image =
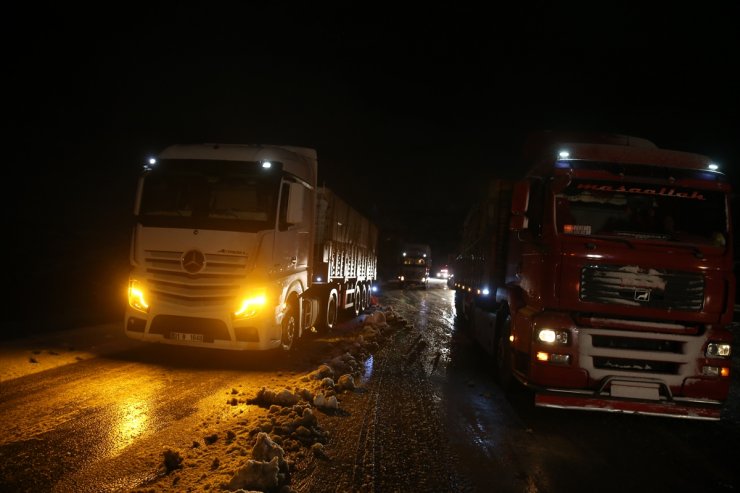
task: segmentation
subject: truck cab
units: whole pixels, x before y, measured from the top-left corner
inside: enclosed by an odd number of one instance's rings
[[[477,341],[495,357],[499,381],[506,384],[514,378],[535,392],[536,406],[581,409],[717,420],[729,392],[735,279],[733,271],[733,241],[729,183],[710,158],[699,154],[660,148],[645,139],[615,135],[589,137],[550,135],[550,139],[529,148],[528,171],[520,180],[494,180],[484,200],[469,214],[456,273],[460,312],[469,320]]]
[[[428,244],[405,243],[402,247],[399,259],[399,266],[398,279],[400,287],[420,287],[427,288],[430,274],[430,270],[432,262],[431,249]]]

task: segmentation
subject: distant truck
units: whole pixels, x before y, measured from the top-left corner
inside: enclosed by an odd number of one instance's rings
[[[317,154],[314,149],[294,146],[204,144],[170,146],[150,162],[140,179],[135,204],[135,225],[132,237],[128,304],[125,316],[125,334],[130,338],[161,343],[238,350],[293,350],[304,333],[332,329],[342,313],[357,315],[369,305],[376,274],[377,226],[326,187],[317,187]]]
[[[477,342],[494,357],[498,380],[506,387],[516,379],[533,391],[536,406],[572,409],[610,411],[718,421],[730,387],[733,302],[735,295],[732,223],[730,216],[730,185],[709,158],[698,154],[662,149],[643,139],[619,135],[564,135],[545,133],[527,146],[526,175],[522,180],[493,180],[484,198],[472,209],[466,219],[460,251],[454,267],[457,308]]]
[[[398,278],[400,287],[419,287],[427,288],[430,274],[430,270],[432,262],[431,248],[428,244],[410,243],[403,243],[399,257]]]

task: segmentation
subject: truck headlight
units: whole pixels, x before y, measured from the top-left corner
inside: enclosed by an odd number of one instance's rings
[[[545,343],[552,344],[556,343],[566,345],[569,339],[567,330],[541,329],[537,335],[538,340]]]
[[[724,343],[710,342],[707,346],[705,353],[706,357],[714,358],[718,357],[722,358],[726,358],[730,357],[731,353],[731,343]]]
[[[149,309],[149,304],[147,300],[147,295],[145,287],[143,283],[135,279],[130,279],[128,287],[128,303],[131,308],[147,313]]]
[[[248,295],[241,299],[237,304],[237,308],[233,314],[235,318],[248,318],[257,314],[257,313],[266,302],[266,295],[259,293],[261,294],[256,294]]]

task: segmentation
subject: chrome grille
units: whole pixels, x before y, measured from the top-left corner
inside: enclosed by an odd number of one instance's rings
[[[703,339],[692,334],[678,333],[674,334],[650,332],[648,324],[643,331],[626,331],[622,329],[611,329],[584,327],[579,328],[580,335],[579,354],[580,363],[593,379],[599,380],[605,377],[617,375],[632,376],[660,374],[674,384],[680,384],[687,376],[695,373],[695,359],[702,349]]]
[[[580,300],[588,302],[625,305],[669,310],[698,311],[702,310],[704,299],[704,280],[701,274],[651,269],[641,269],[635,266],[594,265],[584,267],[581,272],[580,287]]]
[[[246,272],[246,256],[214,254],[205,254],[206,263],[202,271],[196,274],[191,274],[185,271],[181,262],[184,252],[146,250],[145,264],[147,271],[150,275],[149,284],[152,295],[159,301],[189,306],[216,306],[232,300],[238,294],[240,283]]]

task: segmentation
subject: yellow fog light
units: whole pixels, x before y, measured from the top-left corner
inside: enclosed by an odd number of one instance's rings
[[[256,315],[258,311],[266,302],[266,296],[262,294],[251,296],[246,296],[238,305],[238,309],[234,313],[234,318],[247,318]]]
[[[730,368],[728,367],[706,366],[702,366],[702,375],[706,376],[717,377],[730,377]]]
[[[538,361],[545,362],[558,365],[568,365],[570,362],[570,355],[566,354],[562,354],[542,352],[536,352],[536,358]]]
[[[128,292],[128,302],[131,307],[142,312],[148,312],[149,304],[146,299],[145,291],[143,283],[133,279],[129,281]]]

